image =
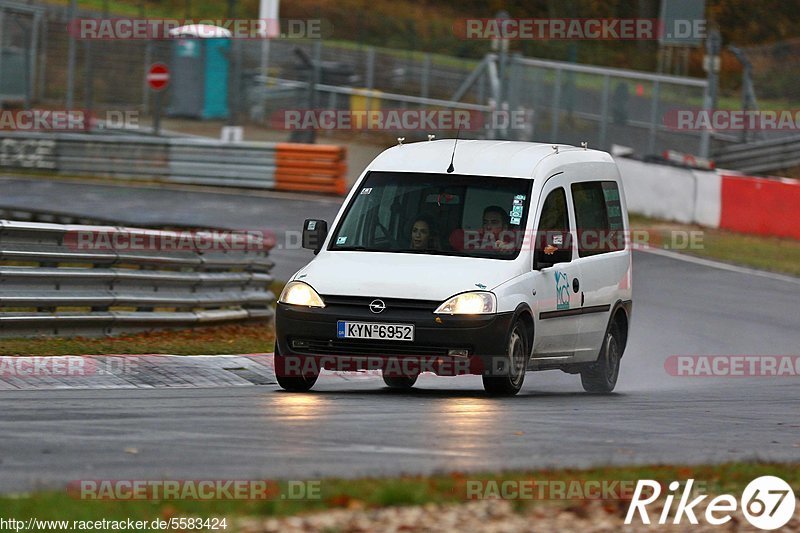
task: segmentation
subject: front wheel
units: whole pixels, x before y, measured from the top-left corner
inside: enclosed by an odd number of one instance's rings
[[[493,364],[490,371],[493,374],[498,372],[504,375],[483,375],[483,383],[485,391],[489,394],[495,396],[512,396],[517,394],[521,388],[524,381],[529,352],[526,332],[522,323],[515,322],[509,338],[506,358],[499,369]]]
[[[287,360],[287,357],[280,354],[277,342],[276,341],[274,355],[274,366],[276,378],[280,387],[289,392],[305,392],[311,389],[319,376],[319,369],[315,368],[309,371],[302,369],[303,364],[297,365],[293,365],[294,361]],[[293,369],[292,366],[298,366],[298,369]]]
[[[418,377],[418,374],[407,376],[387,376],[384,372],[383,379],[385,383],[389,388],[401,390],[407,390],[412,388],[416,382]]]
[[[617,325],[613,324],[606,335],[601,351],[597,361],[581,372],[581,380],[584,391],[592,393],[609,393],[614,390],[618,377],[622,352],[621,336]]]

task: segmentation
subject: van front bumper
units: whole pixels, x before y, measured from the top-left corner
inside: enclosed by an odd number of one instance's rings
[[[283,359],[293,359],[295,363],[312,372],[320,369],[349,371],[382,369],[385,373],[406,375],[427,371],[441,375],[490,374],[503,372],[509,331],[513,317],[512,312],[487,315],[437,315],[423,305],[397,305],[387,300],[387,310],[379,314],[372,313],[366,305],[347,305],[327,304],[325,308],[307,308],[278,303],[276,311],[276,353]],[[337,322],[342,320],[373,323],[410,324],[414,325],[414,341],[405,341],[366,339],[341,339],[337,337]],[[276,371],[289,371],[279,365],[276,358]]]

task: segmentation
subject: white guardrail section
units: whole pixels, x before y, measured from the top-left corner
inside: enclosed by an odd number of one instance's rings
[[[14,168],[68,175],[139,179],[174,183],[330,193],[341,195],[346,194],[346,149],[340,146],[293,143],[244,142],[225,142],[214,139],[194,137],[151,137],[130,134],[106,135],[78,133],[24,132],[0,132],[0,169]]]
[[[151,242],[175,233],[171,232],[109,226],[68,225],[0,220],[0,337],[43,335],[102,335],[125,331],[136,331],[250,320],[270,320],[273,316],[274,295],[269,289],[272,278],[269,271],[273,265],[265,249],[241,250],[223,250],[217,245],[213,251],[201,251],[194,247],[183,250],[144,250],[142,246],[135,250],[109,246],[80,246],[75,235],[113,235],[124,233],[128,239],[138,236]]]
[[[718,150],[714,158],[718,166],[746,173],[761,173],[778,171],[800,165],[800,136],[792,135],[779,138],[729,146]]]
[[[150,137],[136,135],[97,135],[74,133],[6,132],[1,136],[0,167],[25,168],[34,170],[53,171],[63,174],[149,179],[181,183],[240,186],[271,189],[275,187],[276,147],[274,143],[241,142],[228,144],[214,139]]]

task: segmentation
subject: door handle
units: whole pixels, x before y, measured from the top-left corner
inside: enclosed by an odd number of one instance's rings
[[[581,292],[581,308],[584,304],[585,298],[585,293],[583,292]]]

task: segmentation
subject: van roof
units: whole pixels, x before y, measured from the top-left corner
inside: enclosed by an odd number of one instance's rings
[[[477,175],[531,178],[536,167],[544,158],[555,153],[552,144],[513,141],[459,139],[456,148],[454,162],[455,173],[463,175]],[[450,159],[453,152],[454,138],[397,145],[382,152],[369,166],[367,170],[384,171],[445,173],[450,163]],[[578,151],[594,155],[589,159],[597,161],[613,161],[607,153],[593,150],[585,151],[570,145],[558,144],[559,152]],[[555,166],[560,163],[554,159]]]

